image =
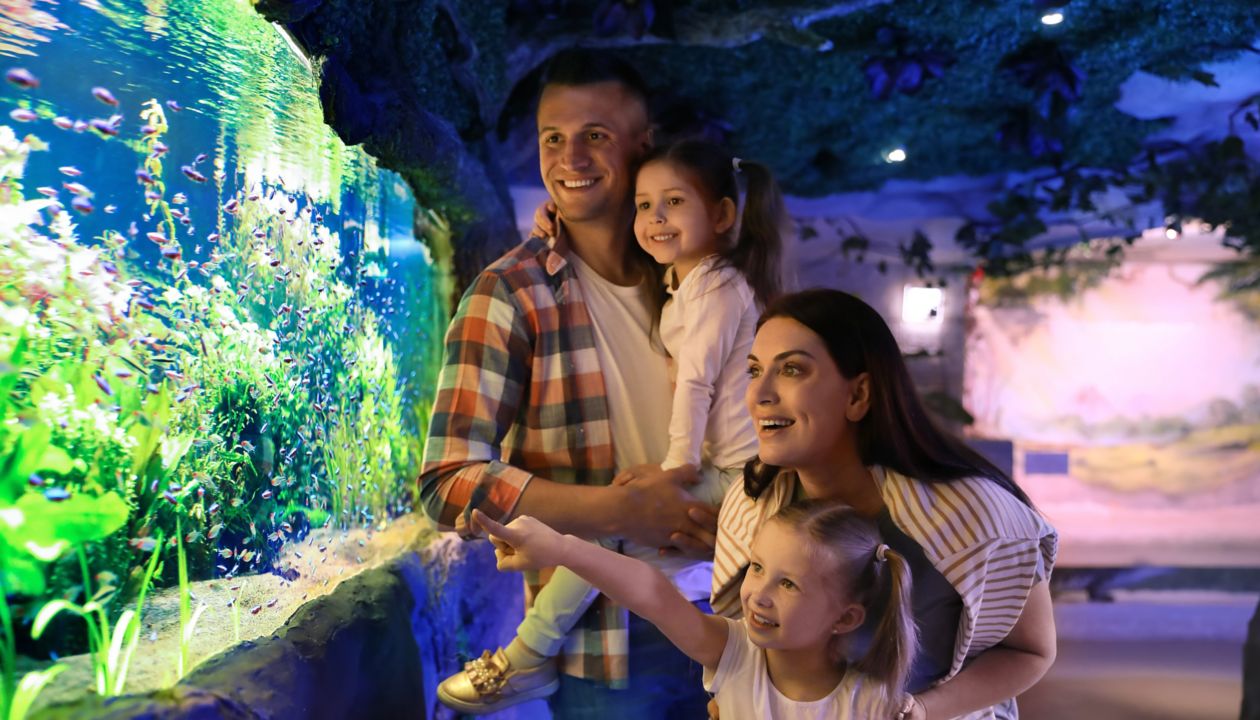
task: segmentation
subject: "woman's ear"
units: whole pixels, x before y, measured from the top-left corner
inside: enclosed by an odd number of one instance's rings
[[[862,625],[865,620],[866,610],[861,604],[852,603],[845,607],[841,615],[833,625],[832,632],[835,635],[843,635],[858,629]]]
[[[715,233],[720,235],[727,232],[734,226],[736,218],[736,206],[730,197],[723,197],[718,205],[714,226]]]
[[[845,410],[845,419],[855,423],[863,419],[869,410],[871,403],[871,381],[869,372],[862,372],[851,382],[850,395]]]

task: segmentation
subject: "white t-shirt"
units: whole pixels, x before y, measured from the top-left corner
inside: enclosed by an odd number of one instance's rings
[[[760,311],[753,291],[740,271],[728,266],[716,267],[718,256],[705,257],[673,290],[661,314],[660,331],[663,343],[674,360],[676,374],[669,428],[669,449],[661,466],[667,469],[691,463],[699,468],[702,457],[718,468],[741,466],[757,453],[757,437],[745,400],[748,383],[747,358],[751,348]],[[672,282],[674,275],[672,267],[667,278]]]
[[[743,621],[723,618],[728,628],[728,640],[716,670],[704,669],[704,688],[715,695],[721,720],[874,720],[878,695],[873,689],[873,685],[860,673],[850,670],[827,696],[813,701],[798,701],[785,697],[773,684],[767,669],[765,650],[752,643]]]
[[[596,347],[605,384],[616,472],[639,464],[659,462],[667,450],[671,391],[666,357],[650,343],[651,313],[644,285],[620,286],[608,281],[587,265],[573,252],[567,258],[573,263],[593,325]],[[665,572],[684,596],[693,601],[709,598],[713,563],[678,557],[660,557],[658,548],[647,548],[627,543],[622,547],[625,554],[648,561]]]

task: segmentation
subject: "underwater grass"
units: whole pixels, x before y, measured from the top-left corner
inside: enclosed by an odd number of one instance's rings
[[[83,606],[61,598],[46,602],[35,617],[31,632],[32,638],[38,639],[52,620],[62,612],[68,612],[82,618],[86,624],[91,649],[89,653],[93,668],[96,693],[105,697],[120,695],[124,691],[129,664],[139,638],[144,602],[155,572],[159,564],[160,553],[156,546],[147,565],[134,609],[125,609],[111,629],[105,601],[118,590],[112,587],[100,587]],[[83,565],[85,594],[90,591],[91,582],[81,545],[78,550]]]

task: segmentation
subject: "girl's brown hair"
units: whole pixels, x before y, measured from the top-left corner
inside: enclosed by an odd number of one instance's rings
[[[745,203],[738,227],[738,235],[732,242],[727,238],[726,246],[719,254],[722,262],[738,270],[746,279],[761,307],[767,306],[781,291],[782,226],[785,214],[782,196],[770,170],[760,163],[742,160],[738,164],[738,175],[745,177]],[[730,199],[736,208],[740,207],[737,175],[733,156],[718,145],[701,140],[683,140],[650,150],[640,163],[640,168],[652,162],[666,162],[688,177],[699,191],[712,203],[718,203],[725,198]]]
[[[885,610],[877,620],[871,644],[856,668],[881,686],[879,702],[887,708],[897,708],[902,701],[917,649],[918,635],[912,612],[912,579],[907,559],[884,545],[876,523],[858,514],[852,507],[833,501],[806,500],[788,505],[771,518],[771,522],[780,522],[810,538],[821,552],[833,559],[841,578],[838,584],[839,595],[859,603],[868,611],[867,624],[872,621],[871,610],[883,598]],[[831,649],[835,661],[840,662],[844,656],[845,638],[838,634]]]

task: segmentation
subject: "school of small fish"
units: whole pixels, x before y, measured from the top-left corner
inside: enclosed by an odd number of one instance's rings
[[[160,159],[182,155],[162,141],[167,131],[166,111],[181,113],[185,107],[173,98],[144,104],[139,124],[127,124],[128,93],[94,85],[89,91],[102,117],[75,118],[29,107],[25,99],[8,111],[11,121],[35,125],[46,122],[61,133],[89,133],[108,143],[125,137],[145,148],[139,165],[124,183],[86,157],[57,168],[61,187],[39,186],[34,191],[51,202],[46,211],[51,217],[68,209],[83,218],[94,213],[100,200],[103,216],[117,216],[132,191],[142,198],[145,211],[135,218],[118,219],[126,229],[105,231],[101,244],[118,262],[144,260],[169,283],[130,280],[130,313],[149,313],[180,333],[213,326],[212,319],[187,312],[165,293],[197,287],[240,308],[269,308],[273,340],[256,348],[258,355],[277,360],[281,373],[263,376],[268,391],[293,404],[308,402],[315,415],[282,447],[265,422],[247,436],[220,438],[207,418],[193,452],[222,441],[238,459],[221,478],[197,473],[154,484],[147,489],[166,508],[202,520],[203,526],[166,539],[164,546],[210,544],[223,578],[258,569],[285,544],[308,537],[309,523],[291,507],[330,508],[321,486],[344,481],[329,460],[339,449],[328,447],[349,402],[384,403],[400,389],[373,382],[352,398],[336,397],[335,368],[353,369],[360,360],[357,353],[335,358],[329,350],[338,334],[348,336],[371,324],[398,342],[388,318],[405,321],[412,316],[383,291],[396,281],[321,250],[331,236],[322,210],[308,194],[286,188],[282,177],[225,194],[222,148],[171,161],[178,173],[164,171]],[[106,405],[133,386],[152,396],[170,387],[175,405],[217,390],[190,379],[177,361],[172,338],[136,337],[127,342],[133,355],[119,358],[120,366],[90,375]],[[330,306],[303,307],[292,287],[324,297],[334,293],[334,281],[357,291],[343,309],[346,320],[324,335],[313,335]],[[362,437],[349,448],[359,458],[360,483],[343,479],[364,498],[368,476],[389,472],[388,457],[367,458]],[[245,475],[258,476],[260,487],[221,503],[207,489]],[[26,481],[54,503],[70,500],[73,491],[32,472]],[[354,522],[371,527],[380,521],[369,506],[355,504],[334,520],[343,528]],[[41,80],[25,68],[13,67],[4,74],[9,84],[26,94],[41,88]],[[162,549],[148,526],[142,526],[127,545],[141,557]],[[249,609],[256,614],[277,604],[275,599]],[[102,585],[118,586],[115,578],[97,578]],[[309,564],[327,550],[321,544]],[[251,226],[232,229],[247,217]],[[201,351],[211,352],[202,336]],[[375,311],[364,303],[375,299]]]

